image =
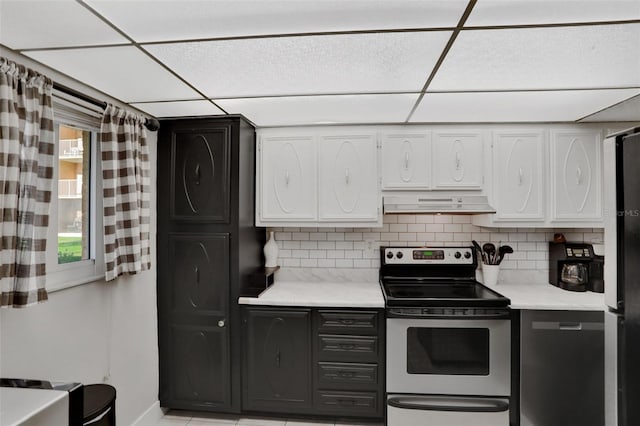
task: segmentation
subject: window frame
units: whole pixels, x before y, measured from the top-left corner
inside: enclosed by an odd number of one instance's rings
[[[99,137],[101,112],[59,99],[54,98],[54,163],[52,193],[49,215],[49,225],[47,235],[46,268],[46,290],[50,293],[77,286],[103,280],[105,275],[103,228],[102,177],[100,157]],[[59,148],[59,125],[65,125],[90,132],[89,167],[89,230],[88,259],[74,262],[58,264],[58,196],[59,162],[58,158]]]

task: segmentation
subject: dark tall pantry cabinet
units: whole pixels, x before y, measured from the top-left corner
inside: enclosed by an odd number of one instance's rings
[[[158,315],[160,370],[160,403],[162,407],[223,412],[239,412],[241,408],[240,351],[241,322],[237,299],[250,278],[261,266],[265,232],[254,227],[255,130],[242,116],[225,116],[218,118],[184,119],[162,121],[158,142]]]

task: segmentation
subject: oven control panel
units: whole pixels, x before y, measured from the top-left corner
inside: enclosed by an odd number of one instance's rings
[[[439,264],[448,265],[452,264],[465,265],[471,265],[474,263],[473,252],[473,247],[400,247],[384,247],[383,260],[385,264]]]

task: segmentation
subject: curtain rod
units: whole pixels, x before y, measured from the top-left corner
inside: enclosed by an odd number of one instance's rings
[[[54,89],[82,100],[91,104],[99,107],[105,109],[107,105],[107,102],[101,101],[84,94],[76,90],[60,84],[55,82],[54,81],[53,86]],[[160,125],[159,121],[154,118],[146,118],[144,124],[147,129],[151,131],[156,131],[159,129]]]

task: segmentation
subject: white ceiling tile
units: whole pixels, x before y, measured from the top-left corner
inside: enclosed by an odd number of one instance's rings
[[[614,90],[590,90],[531,92],[488,92],[466,93],[426,93],[411,119],[410,122],[530,122],[561,121],[575,121],[589,114],[609,106],[640,93],[640,89],[616,89]]]
[[[583,122],[621,122],[625,121],[640,122],[640,96],[636,96],[591,115],[580,121]]]
[[[488,26],[511,25],[548,24],[587,22],[598,22],[640,19],[640,2],[636,0],[591,0],[587,1],[565,0],[541,0],[527,1],[484,0],[477,2],[464,26]]]
[[[70,0],[44,1],[13,1],[1,0],[0,5],[0,42],[13,49],[81,46],[125,43],[129,41],[78,3]]]
[[[335,0],[315,0],[293,1],[289,0],[179,1],[116,1],[88,0],[90,5],[137,41],[142,42],[256,35],[340,31],[410,28],[452,27],[456,25],[466,8],[467,0],[430,1],[426,2],[406,0],[389,1]]]
[[[243,114],[258,126],[281,126],[310,124],[387,123],[400,123],[405,121],[418,96],[417,94],[396,94],[392,95],[347,95],[331,96],[254,98],[215,100],[226,112]]]
[[[640,86],[640,23],[613,26],[565,27],[530,29],[486,30],[464,31],[460,33],[431,84],[429,90],[490,90],[596,88]]]
[[[197,93],[136,48],[128,47],[114,47],[43,51],[33,51],[25,52],[26,55],[46,65],[62,72],[78,80],[125,102],[135,102],[169,100],[180,100],[201,98]]]
[[[217,115],[221,115],[225,113],[207,100],[197,100],[193,101],[156,102],[148,103],[132,103],[131,105],[156,117],[183,117],[194,116]]]
[[[279,95],[359,93],[363,92],[420,91],[450,36],[450,32],[406,33],[295,37],[186,43],[145,46],[149,51],[209,97],[216,98],[229,98]]]

